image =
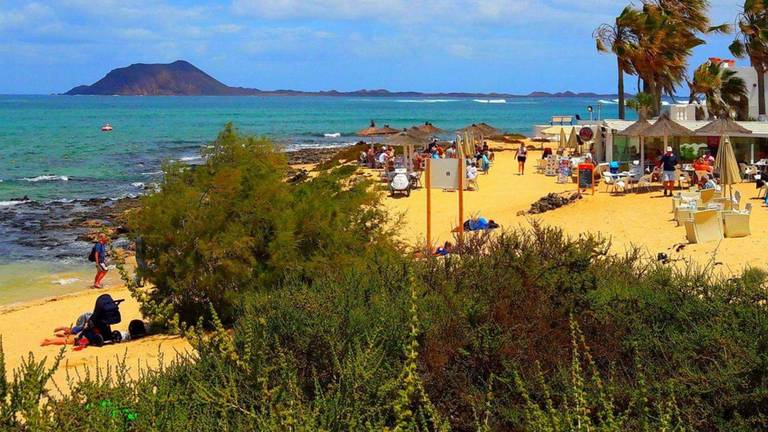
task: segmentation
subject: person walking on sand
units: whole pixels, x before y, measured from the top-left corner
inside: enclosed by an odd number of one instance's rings
[[[94,244],[91,252],[91,256],[89,256],[96,265],[96,276],[95,276],[93,288],[103,288],[101,282],[108,272],[108,268],[106,264],[106,244],[108,240],[107,236],[103,233],[99,233],[96,244]]]
[[[664,189],[664,196],[672,196],[673,194],[674,185],[676,174],[676,168],[679,162],[678,158],[674,153],[671,146],[666,147],[666,153],[661,157],[662,173],[662,181]]]
[[[527,148],[524,143],[521,143],[516,153],[516,158],[518,162],[518,175],[524,175],[525,164],[527,157]]]

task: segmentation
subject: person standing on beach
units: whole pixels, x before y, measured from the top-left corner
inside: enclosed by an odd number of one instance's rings
[[[666,153],[661,157],[662,173],[662,182],[664,189],[664,196],[672,196],[673,194],[674,185],[676,174],[676,168],[678,164],[678,157],[674,154],[671,146],[666,148]]]
[[[95,276],[93,288],[101,288],[103,287],[101,283],[108,271],[106,263],[106,245],[108,241],[107,235],[103,233],[99,233],[96,244],[94,245],[91,253],[96,266],[96,276]]]
[[[527,157],[527,148],[524,143],[521,143],[516,153],[516,158],[518,162],[518,175],[524,175],[525,164]]]

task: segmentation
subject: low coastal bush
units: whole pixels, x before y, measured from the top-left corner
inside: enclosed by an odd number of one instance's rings
[[[203,431],[238,430],[292,431],[339,430],[439,431],[768,431],[768,273],[750,268],[735,276],[717,277],[716,267],[673,266],[652,260],[635,250],[616,256],[605,239],[588,235],[568,237],[560,230],[533,223],[530,228],[468,238],[455,255],[415,259],[396,249],[380,226],[385,222],[365,184],[355,183],[352,167],[344,167],[295,186],[270,170],[283,162],[264,142],[238,136],[228,127],[213,149],[214,161],[195,169],[174,168],[159,193],[146,198],[134,227],[146,243],[149,278],[159,286],[148,291],[134,290],[147,310],[179,323],[195,349],[129,381],[124,361],[113,365],[109,373],[93,371],[69,382],[66,394],[50,398],[50,370],[30,357],[10,380],[0,379],[0,428],[7,430]],[[249,207],[236,201],[239,196],[252,201]]]
[[[384,242],[384,215],[376,206],[377,196],[368,191],[367,183],[355,181],[353,167],[343,166],[298,184],[284,182],[288,168],[283,154],[268,140],[242,136],[229,123],[205,154],[205,163],[195,167],[172,163],[165,166],[163,180],[157,192],[143,197],[139,210],[133,213],[129,224],[132,231],[143,241],[142,258],[151,265],[139,271],[155,288],[145,302],[154,304],[154,308],[144,308],[147,315],[168,305],[186,322],[195,323],[200,316],[208,318],[209,303],[227,325],[232,324],[239,304],[247,293],[269,289],[289,277],[308,281],[332,269],[355,266],[362,256]]]

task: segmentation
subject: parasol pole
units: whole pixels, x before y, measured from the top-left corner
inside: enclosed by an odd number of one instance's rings
[[[427,248],[428,246],[431,255],[432,251],[431,223],[431,156],[427,159],[425,175],[426,174],[426,217],[426,234]]]
[[[465,170],[463,169],[464,163],[464,151],[460,151],[457,159],[458,167],[458,198],[459,202],[458,205],[459,223],[458,232],[459,236],[458,240],[460,245],[463,244],[463,237],[464,231],[463,227],[464,203],[464,199],[463,195],[464,191],[464,186]]]

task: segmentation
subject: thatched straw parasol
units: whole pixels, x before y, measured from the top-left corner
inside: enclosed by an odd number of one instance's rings
[[[428,142],[429,136],[420,131],[416,128],[410,128],[387,137],[384,142],[386,145],[394,147],[403,147],[403,153],[405,161],[409,171],[413,169],[412,155],[415,148],[422,147]]]
[[[396,134],[400,132],[400,130],[393,128],[388,125],[386,125],[383,127],[378,129],[378,135],[389,135]]]
[[[428,134],[436,134],[441,133],[444,131],[443,130],[435,126],[430,122],[426,122],[422,125],[418,126],[418,129]]]
[[[487,137],[495,135],[500,135],[501,131],[491,126],[486,123],[482,123],[476,124],[472,124],[459,130],[458,132],[465,132],[474,135],[482,137]]]
[[[719,150],[715,162],[714,169],[720,173],[720,184],[723,186],[728,186],[730,197],[733,193],[733,189],[732,185],[741,182],[741,176],[739,168],[731,142],[725,135],[721,136]]]
[[[641,118],[633,123],[625,129],[618,134],[620,135],[632,137],[639,137],[640,143],[641,166],[644,170],[644,166],[645,159],[644,146],[645,138],[643,133],[652,126],[650,122],[643,118]]]
[[[736,135],[751,134],[752,132],[740,125],[735,121],[729,118],[723,118],[715,120],[696,130],[697,134],[707,136],[731,136]]]
[[[663,145],[665,149],[668,147],[668,137],[678,137],[691,136],[695,133],[685,127],[671,120],[668,113],[665,113],[652,125],[640,133],[639,136],[644,137],[663,137]],[[643,161],[645,157],[641,154]]]
[[[364,129],[361,129],[356,133],[360,136],[376,136],[376,134],[378,130],[375,123],[371,121],[371,125]]]

